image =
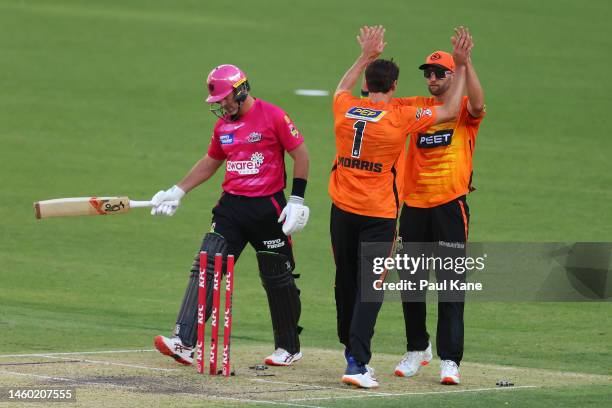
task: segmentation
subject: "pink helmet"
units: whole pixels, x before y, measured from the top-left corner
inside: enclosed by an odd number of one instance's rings
[[[217,103],[238,88],[247,81],[246,75],[236,66],[228,64],[224,64],[213,69],[208,76],[207,81],[209,95],[206,99],[207,104]]]

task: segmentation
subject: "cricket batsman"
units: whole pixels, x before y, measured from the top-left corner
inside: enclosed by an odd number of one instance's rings
[[[219,201],[213,209],[210,231],[205,234],[192,264],[188,283],[172,335],[155,337],[154,345],[163,354],[171,357],[181,364],[192,365],[197,336],[197,303],[199,264],[199,251],[205,251],[209,254],[233,254],[237,260],[248,242],[256,251],[261,281],[267,295],[274,334],[275,350],[264,361],[267,365],[288,366],[301,359],[298,322],[301,314],[300,296],[293,272],[295,267],[291,236],[305,227],[309,217],[309,208],[303,204],[309,169],[309,156],[302,136],[291,119],[281,108],[252,96],[246,75],[235,65],[220,65],[212,70],[207,78],[208,96],[205,101],[211,105],[211,111],[218,117],[207,152],[177,185],[153,195],[152,215],[173,216],[184,196],[196,187],[206,181],[224,164],[225,176]],[[211,316],[214,264],[214,256],[209,256],[206,268],[206,320]],[[286,151],[293,160],[293,181],[290,199],[286,200],[283,192],[286,182],[284,155]]]

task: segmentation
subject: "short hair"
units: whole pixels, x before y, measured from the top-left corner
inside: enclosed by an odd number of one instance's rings
[[[379,92],[386,93],[390,91],[393,84],[399,78],[399,67],[393,60],[377,59],[368,65],[365,72],[365,77],[367,86],[369,92]]]

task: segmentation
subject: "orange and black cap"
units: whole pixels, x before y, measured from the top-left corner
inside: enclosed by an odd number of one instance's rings
[[[442,51],[435,51],[426,58],[425,64],[420,65],[418,69],[424,70],[430,67],[443,69],[455,72],[455,63],[452,55],[446,52]]]

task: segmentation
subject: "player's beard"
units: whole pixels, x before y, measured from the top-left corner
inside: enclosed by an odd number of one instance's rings
[[[448,81],[445,83],[440,84],[440,83],[433,85],[428,85],[428,89],[431,94],[435,96],[439,96],[442,95],[449,89],[450,85],[450,81]]]

